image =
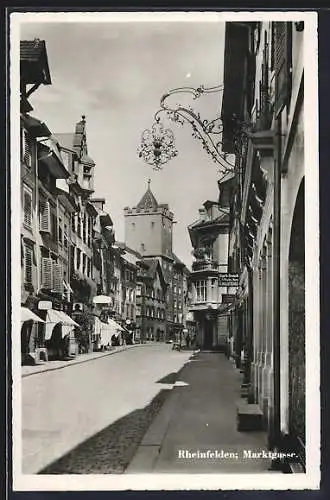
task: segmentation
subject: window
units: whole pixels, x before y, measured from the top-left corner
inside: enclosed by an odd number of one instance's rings
[[[41,260],[41,284],[42,288],[48,289],[51,290],[53,286],[53,282],[52,263],[52,259],[50,258],[43,257]]]
[[[64,227],[64,237],[63,235],[64,248],[68,249],[68,226],[65,222]]]
[[[71,216],[71,228],[73,232],[76,232],[76,217],[73,213]]]
[[[173,292],[176,293],[177,292],[177,288],[175,284],[174,287]]]
[[[173,306],[176,310],[177,306],[177,302],[178,301],[174,300],[173,305]]]
[[[33,249],[25,244],[24,249],[24,283],[30,285],[32,285],[32,273],[33,253]]]
[[[178,294],[181,295],[182,291],[180,287],[178,287]]]
[[[85,274],[86,274],[87,271],[86,266],[86,261],[87,257],[84,253],[82,256],[82,273]]]
[[[51,213],[51,233],[52,239],[53,241],[57,241],[57,218],[55,213]]]
[[[82,221],[82,238],[84,243],[88,242],[87,241],[86,222],[87,224],[86,216],[86,212],[83,216]]]
[[[30,189],[26,186],[24,186],[23,189],[23,213],[24,217],[23,221],[25,226],[29,228],[31,228],[32,224],[32,190]]]
[[[90,177],[87,175],[83,175],[83,183],[82,187],[87,190],[90,190]]]
[[[28,131],[23,130],[22,139],[22,152],[23,160],[27,167],[31,168],[32,166],[32,152],[33,142],[32,137],[26,132]]]
[[[78,237],[82,238],[81,237],[81,218],[79,214],[77,217],[77,233]]]
[[[141,306],[136,306],[136,315],[139,316],[141,315]]]
[[[78,247],[77,249],[77,251],[76,255],[77,259],[76,268],[79,272],[80,271],[81,261],[81,251]]]
[[[219,281],[215,278],[211,278],[210,285],[211,296],[210,299],[212,301],[217,301],[218,282]]]
[[[50,206],[48,201],[44,200],[40,200],[39,207],[39,227],[41,232],[50,232]]]
[[[136,294],[137,296],[141,296],[142,290],[142,288],[140,284],[136,286]]]
[[[156,222],[151,222],[151,229],[154,229],[155,223]]]
[[[207,292],[206,281],[204,280],[200,280],[202,281],[197,281],[195,285],[196,287],[197,296],[196,301],[199,302],[206,302]]]
[[[52,284],[52,290],[55,292],[59,293],[63,293],[63,267],[62,263],[57,263],[54,261],[52,261],[52,273],[53,277]]]
[[[133,221],[132,225],[131,225],[133,230],[135,230],[135,224]]]
[[[63,243],[63,232],[62,225],[63,221],[61,217],[59,217],[58,220],[58,241],[61,246]]]

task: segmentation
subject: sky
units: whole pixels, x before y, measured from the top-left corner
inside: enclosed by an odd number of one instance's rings
[[[95,160],[95,192],[93,196],[106,198],[105,208],[112,217],[117,241],[124,241],[124,221],[123,210],[125,206],[136,206],[147,188],[147,180],[151,178],[151,189],[159,203],[168,203],[174,214],[176,223],[173,230],[173,251],[190,267],[192,260],[192,249],[187,226],[198,219],[198,210],[207,199],[217,200],[218,192],[217,181],[219,177],[218,169],[197,140],[192,137],[192,128],[187,124],[182,126],[164,119],[164,124],[174,132],[178,156],[166,164],[162,171],[154,171],[139,158],[137,151],[143,130],[151,127],[162,95],[171,89],[181,87],[215,86],[222,83],[225,23],[221,22],[117,22],[93,23],[85,22],[28,22],[20,24],[20,37],[25,40],[40,38],[46,42],[52,85],[39,87],[30,97],[30,102],[34,108],[32,115],[46,122],[52,133],[74,132],[75,125],[82,115],[86,116],[88,154]],[[199,100],[193,102],[190,98],[180,97],[180,104],[191,105],[200,112],[202,118],[213,119],[221,113],[221,93],[202,95]]]

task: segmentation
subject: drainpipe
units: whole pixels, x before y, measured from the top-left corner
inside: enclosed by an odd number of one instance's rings
[[[273,211],[274,215],[273,224],[273,348],[274,392],[274,404],[273,427],[270,437],[270,447],[279,446],[281,430],[280,421],[280,328],[280,232],[281,228],[280,224],[281,212],[281,137],[281,118],[279,117],[275,123],[275,143],[274,166],[274,192]]]

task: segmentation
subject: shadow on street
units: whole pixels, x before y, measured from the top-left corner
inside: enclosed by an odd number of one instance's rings
[[[112,424],[85,441],[63,456],[42,469],[38,474],[118,474],[123,473],[134,455],[144,435],[162,406],[170,390],[168,389],[162,389],[145,408],[138,409],[119,419]]]

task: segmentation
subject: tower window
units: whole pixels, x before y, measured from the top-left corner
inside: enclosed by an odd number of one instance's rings
[[[151,223],[151,228],[153,229],[155,225],[155,223],[153,220]]]
[[[135,230],[135,224],[133,221],[132,225],[132,229]]]

